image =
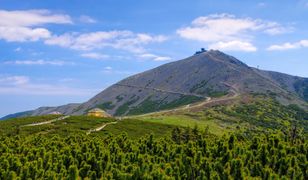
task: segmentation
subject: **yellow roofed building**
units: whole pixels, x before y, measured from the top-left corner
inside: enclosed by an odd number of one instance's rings
[[[111,115],[110,115],[103,110],[99,108],[95,108],[93,109],[89,111],[88,111],[87,115],[89,116],[98,117],[111,117]]]

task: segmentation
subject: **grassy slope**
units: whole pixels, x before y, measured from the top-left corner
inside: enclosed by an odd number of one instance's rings
[[[212,107],[203,109],[203,110],[195,112],[187,110],[174,114],[160,114],[138,117],[141,121],[172,125],[178,125],[186,127],[192,127],[196,125],[201,129],[208,128],[209,131],[214,134],[219,135],[235,130],[240,130],[248,132],[263,132],[264,130],[277,129],[283,129],[291,125],[296,124],[304,129],[305,132],[308,132],[308,113],[290,106],[283,106],[270,98],[258,97],[251,102],[243,104],[238,102],[230,105],[219,105]]]
[[[102,131],[98,132],[95,134],[104,135],[110,134],[114,135],[118,135],[124,132],[126,132],[130,138],[131,137],[136,138],[141,137],[148,134],[152,134],[156,137],[162,137],[168,135],[170,135],[172,130],[177,126],[175,124],[171,125],[156,123],[142,121],[134,119],[128,119],[120,121],[116,124],[113,124],[105,127]]]
[[[19,127],[27,124],[36,123],[42,122],[54,119],[60,117],[59,115],[47,115],[45,116],[40,116],[30,117],[14,118],[6,120],[0,121],[0,134],[5,134],[10,133],[14,131]]]
[[[110,118],[100,118],[84,116],[73,116],[69,118],[59,121],[54,122],[50,124],[41,125],[37,126],[22,126],[24,125],[51,120],[60,116],[39,116],[35,117],[20,118],[12,119],[0,122],[0,135],[13,135],[17,134],[22,135],[40,134],[49,135],[57,134],[61,136],[64,136],[76,134],[86,134],[88,130],[96,128],[101,126],[106,123],[111,122],[117,121],[116,119]],[[118,135],[126,131],[127,135],[134,138],[143,136],[151,133],[155,135],[155,137],[161,137],[166,135],[170,135],[175,126],[171,125],[160,124],[131,119],[129,119],[122,121],[118,121],[117,124],[111,124],[107,126],[102,130],[98,132],[92,132],[90,136],[105,136],[111,134]]]
[[[152,117],[154,116],[140,118],[140,120],[144,121],[145,122],[150,122],[160,124],[172,125],[176,125],[184,127],[188,127],[192,128],[195,126],[202,130],[208,128],[211,134],[212,133],[217,135],[221,135],[223,134],[231,131],[231,127],[223,125],[221,125],[215,120],[207,119],[205,118],[203,119],[199,117],[195,117],[184,115],[172,115],[168,116],[162,116]]]
[[[193,111],[187,110],[173,114],[160,114],[136,117],[119,121],[115,124],[111,124],[105,127],[102,131],[92,133],[92,135],[104,136],[108,134],[118,135],[125,131],[131,138],[140,137],[152,133],[157,137],[165,136],[170,134],[174,127],[192,127],[197,126],[202,130],[207,129],[211,133],[219,136],[233,131],[246,132],[263,132],[272,129],[283,129],[293,124],[298,124],[298,126],[303,127],[305,132],[308,133],[308,112],[306,112],[291,106],[283,106],[270,98],[256,97],[251,101],[243,103],[238,101],[228,105],[217,105],[213,107],[209,107]],[[57,134],[65,136],[70,134],[79,133],[86,133],[88,130],[96,128],[108,122],[116,121],[116,119],[110,118],[98,118],[83,116],[73,116],[67,119],[44,125],[31,127],[22,127],[22,125],[45,121],[53,119],[59,116],[41,116],[37,117],[32,117],[13,119],[0,122],[0,134],[19,134],[23,135],[34,134]]]
[[[108,118],[99,118],[83,116],[72,116],[66,119],[48,124],[36,126],[31,126],[27,127],[23,126],[23,125],[47,121],[55,118],[59,116],[36,116],[38,117],[33,117],[21,118],[13,119],[0,122],[0,134],[19,134],[23,135],[36,134],[54,134],[56,133],[62,135],[67,135],[73,133],[85,133],[89,130],[96,127],[108,122],[114,121],[114,119]]]
[[[133,108],[129,110],[128,115],[135,115],[148,113],[157,111],[162,110],[172,109],[183,105],[189,104],[203,100],[204,98],[197,97],[193,96],[183,96],[178,99],[168,103],[164,103],[160,101],[155,101],[151,100],[151,97],[148,98],[141,103],[136,107]]]

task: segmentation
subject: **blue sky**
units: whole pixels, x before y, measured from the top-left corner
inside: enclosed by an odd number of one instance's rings
[[[0,0],[0,116],[16,112],[33,109],[42,106],[52,106],[75,102],[84,102],[105,88],[119,80],[128,76],[160,65],[169,62],[190,56],[201,47],[208,49],[218,49],[236,57],[249,65],[263,69],[277,71],[300,76],[308,77],[308,22],[308,0],[260,1],[224,0],[220,1],[208,0],[160,0],[150,1],[132,0],[128,1],[118,0],[91,0],[87,1],[77,0],[66,1],[54,0],[29,0],[25,1],[15,0]]]

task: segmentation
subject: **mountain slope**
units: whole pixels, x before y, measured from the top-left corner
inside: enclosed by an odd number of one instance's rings
[[[182,105],[176,102],[186,98],[185,105],[202,99],[202,97],[222,95],[228,93],[233,85],[242,93],[271,93],[276,94],[283,102],[298,103],[302,100],[283,87],[273,78],[269,75],[263,75],[263,71],[258,72],[236,59],[219,51],[210,51],[192,56],[186,59],[166,64],[156,68],[130,77],[119,82],[108,88],[85,103],[80,106],[80,110],[74,113],[81,114],[86,110],[98,106],[104,107],[104,103],[110,103],[110,107],[106,108],[109,113],[118,115],[129,114],[133,114],[146,106],[161,106],[152,110],[167,109],[169,104]]]
[[[280,73],[258,70],[250,67],[233,57],[216,50],[210,50],[179,61],[172,62],[127,78],[111,86],[84,103],[71,107],[66,106],[40,109],[35,110],[32,115],[38,115],[47,114],[55,110],[65,114],[70,114],[77,115],[84,114],[89,110],[96,107],[104,109],[109,113],[118,116],[130,114],[138,114],[165,109],[170,109],[179,106],[203,100],[208,97],[217,97],[222,96],[230,92],[230,90],[235,89],[241,94],[261,93],[275,96],[282,104],[297,104],[303,107],[306,106],[305,100],[308,101],[308,79],[288,75]]]
[[[23,111],[25,112],[21,112],[7,115],[1,118],[0,119],[0,120],[4,120],[14,118],[20,117],[31,116],[32,115],[34,111]]]
[[[81,105],[77,103],[72,103],[66,105],[54,107],[40,107],[34,110],[22,112],[17,113],[13,114],[10,114],[1,118],[0,120],[3,120],[13,118],[21,117],[34,116],[45,115],[50,114],[54,112],[58,112],[62,114],[66,114],[68,115],[72,113],[72,111],[73,111]]]
[[[285,89],[297,95],[306,101],[308,101],[308,78],[303,78],[296,76],[290,76],[290,75],[277,72],[269,71],[260,71],[258,72],[262,73],[272,79],[278,84]]]

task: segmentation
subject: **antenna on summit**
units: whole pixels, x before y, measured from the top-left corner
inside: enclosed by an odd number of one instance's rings
[[[195,55],[200,54],[206,52],[206,49],[205,48],[201,48],[201,50],[200,51],[196,51],[195,54]]]

